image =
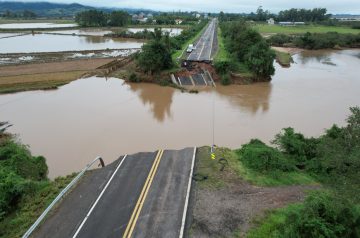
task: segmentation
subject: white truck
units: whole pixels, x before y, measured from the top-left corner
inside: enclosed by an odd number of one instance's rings
[[[195,48],[193,44],[189,44],[189,45],[187,49],[187,53],[191,53]]]

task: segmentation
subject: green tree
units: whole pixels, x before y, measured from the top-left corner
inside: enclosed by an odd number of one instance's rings
[[[144,72],[153,74],[162,70],[171,68],[173,65],[171,54],[168,48],[163,41],[152,40],[145,44],[144,44],[142,48],[142,52],[138,55],[137,59],[137,63],[138,65]]]
[[[252,72],[256,74],[257,77],[262,78],[268,78],[274,74],[275,73],[275,69],[273,65],[274,60],[276,56],[275,51],[271,50],[269,45],[264,41],[261,41],[250,47],[248,52],[246,56],[246,60],[245,61],[248,67]]]
[[[89,11],[84,11],[77,14],[75,18],[75,20],[80,26],[89,27],[97,27],[106,26],[107,24],[107,16],[103,11],[93,10],[87,10]]]
[[[123,11],[114,11],[110,13],[109,20],[109,25],[112,26],[117,26],[121,27],[127,25],[130,20],[130,16],[127,12]]]

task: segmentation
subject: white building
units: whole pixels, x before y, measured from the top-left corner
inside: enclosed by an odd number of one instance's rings
[[[275,24],[275,20],[272,18],[271,18],[267,20],[267,23],[270,25],[274,25]]]
[[[177,19],[176,18],[175,23],[179,25],[180,24],[184,21],[181,19]]]

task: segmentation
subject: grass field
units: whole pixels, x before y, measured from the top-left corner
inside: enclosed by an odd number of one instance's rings
[[[214,59],[215,62],[221,61],[225,61],[229,60],[230,56],[230,55],[226,49],[225,47],[224,38],[222,36],[221,30],[219,26],[217,32],[218,46],[218,50]]]
[[[271,187],[275,186],[294,185],[313,185],[318,184],[313,178],[306,174],[298,171],[290,172],[282,172],[278,171],[271,173],[259,173],[245,167],[239,159],[237,154],[233,151],[229,149],[225,148],[217,148],[215,153],[216,155],[216,160],[211,160],[210,157],[209,148],[204,147],[199,150],[199,153],[197,154],[198,162],[198,170],[197,170],[200,175],[209,175],[208,179],[201,183],[202,186],[213,188],[216,188],[224,186],[226,182],[221,177],[218,171],[221,166],[218,162],[221,157],[227,160],[227,163],[233,173],[244,179],[254,185],[261,186],[267,186]]]
[[[308,32],[313,33],[325,33],[329,32],[348,33],[356,34],[360,33],[360,29],[354,29],[347,27],[324,26],[316,25],[294,26],[282,26],[276,25],[258,24],[253,27],[261,33],[273,33],[294,34],[300,34]]]

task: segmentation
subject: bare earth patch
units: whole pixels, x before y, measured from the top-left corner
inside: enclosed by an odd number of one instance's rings
[[[299,48],[283,47],[273,47],[275,46],[271,47],[273,49],[277,51],[285,53],[289,53],[290,55],[294,55],[299,53],[305,50]]]
[[[208,237],[245,237],[246,232],[251,228],[253,220],[264,215],[266,210],[283,207],[288,204],[303,201],[307,191],[319,188],[319,185],[300,185],[269,187],[264,187],[254,186],[240,177],[233,168],[233,163],[238,163],[229,157],[224,153],[217,156],[217,160],[210,160],[209,155],[208,148],[204,147],[198,150],[197,157],[197,162],[195,172],[195,178],[198,180],[195,184],[195,188],[192,197],[191,207],[193,208],[192,213],[192,222],[189,237],[203,238]],[[222,164],[218,163],[220,157],[226,158],[228,162],[223,171],[221,171]],[[208,179],[198,181],[205,176]]]
[[[249,229],[252,221],[255,217],[260,216],[268,209],[279,208],[291,203],[303,201],[306,190],[314,189],[314,186],[292,186],[268,188],[253,186],[244,181],[239,181],[239,183],[230,185],[230,186],[216,190],[210,189],[200,189],[196,191],[196,199],[193,214],[193,220],[192,237],[231,237],[238,230],[243,237]]]

